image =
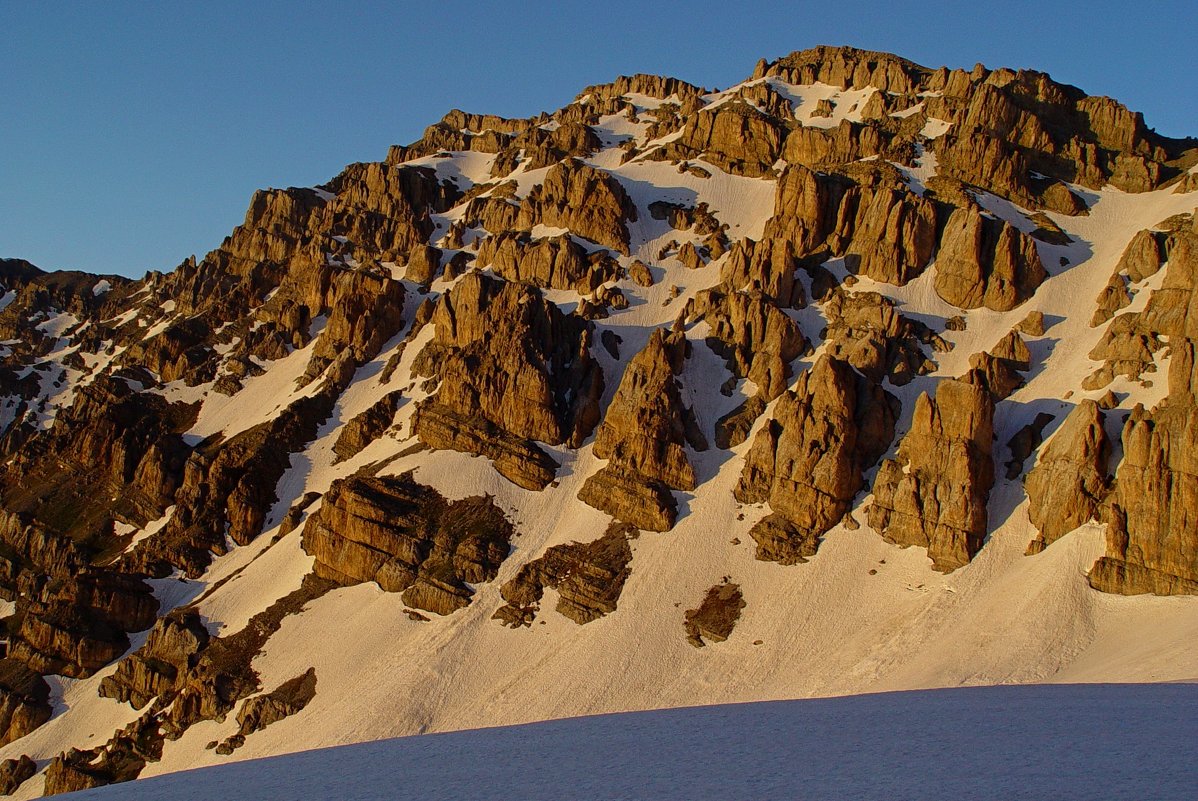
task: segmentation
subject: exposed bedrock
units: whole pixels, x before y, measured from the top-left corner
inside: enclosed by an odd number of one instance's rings
[[[1028,546],[1028,553],[1037,553],[1077,527],[1099,516],[1101,507],[1107,488],[1107,470],[1111,447],[1104,430],[1105,414],[1095,401],[1083,400],[1070,413],[1047,445],[1042,448],[1036,465],[1028,474],[1025,485],[1029,501],[1029,517],[1039,533]]]
[[[823,355],[810,370],[800,375],[794,389],[783,394],[776,404],[773,418],[759,431],[745,457],[744,469],[733,495],[742,503],[769,503],[773,513],[752,529],[759,559],[790,564],[804,561],[814,553],[819,538],[847,514],[853,499],[864,484],[863,473],[890,447],[899,410],[898,400],[839,359]]]
[[[441,300],[431,318],[437,333],[418,357],[414,371],[440,380],[436,394],[421,403],[413,425],[416,434],[430,447],[462,450],[490,457],[504,476],[522,486],[539,490],[552,480],[555,466],[534,441],[578,447],[598,422],[603,373],[591,353],[593,325],[575,315],[564,315],[535,288],[470,272]]]
[[[514,529],[490,498],[478,496],[449,502],[431,488],[415,481],[410,474],[391,477],[358,476],[335,481],[325,496],[319,511],[310,517],[303,531],[302,545],[316,560],[316,575],[347,585],[372,581],[388,592],[401,592],[406,604],[444,616],[469,604],[474,591],[470,585],[492,580],[508,553]]]
[[[596,434],[594,452],[597,457],[608,460],[608,464],[587,479],[579,494],[583,501],[639,528],[658,531],[668,530],[675,523],[676,505],[670,490],[692,491],[696,485],[696,476],[684,448],[689,444],[699,450],[706,448],[691,411],[684,403],[676,376],[681,372],[688,343],[681,333],[667,335],[655,328],[645,348],[629,361],[614,398]]]
[[[515,576],[501,587],[501,595],[507,603],[492,616],[510,627],[530,626],[538,613],[545,588],[552,588],[558,592],[557,611],[579,624],[584,624],[615,611],[625,582],[631,571],[632,552],[628,541],[639,534],[635,527],[613,522],[601,538],[587,543],[576,542],[551,547],[540,557],[524,565]]]
[[[992,452],[994,399],[982,381],[971,384],[957,378],[940,381],[934,399],[923,392],[917,399],[910,429],[900,444],[896,458],[884,461],[873,484],[874,500],[868,509],[868,522],[884,539],[899,545],[925,547],[935,569],[947,572],[967,564],[982,547],[988,524],[987,502],[995,478]]]

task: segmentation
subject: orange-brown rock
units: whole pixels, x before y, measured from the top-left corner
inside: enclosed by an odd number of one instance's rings
[[[877,293],[869,292],[847,292],[837,287],[824,301],[823,310],[828,322],[825,338],[828,354],[847,362],[877,383],[888,377],[894,385],[904,385],[917,375],[924,375],[935,369],[935,365],[924,352],[923,345],[929,345],[936,349],[948,349],[948,344],[924,325],[899,313],[891,300]]]
[[[248,698],[237,713],[238,735],[243,738],[272,724],[303,710],[316,695],[317,681],[315,669],[310,667],[307,671],[285,682],[270,692]]]
[[[1150,230],[1142,230],[1135,235],[1124,250],[1113,274],[1125,274],[1133,282],[1139,282],[1155,274],[1160,268],[1166,258],[1168,243],[1167,237],[1162,233]]]
[[[40,675],[16,660],[10,658],[0,660],[0,745],[5,745],[26,735],[45,723],[51,717],[50,687]]]
[[[131,655],[120,662],[115,672],[100,682],[99,695],[130,703],[136,709],[143,709],[154,697],[181,689],[191,668],[195,666],[199,654],[208,644],[210,636],[199,614],[194,611],[187,610],[173,612],[159,619],[143,645]]]
[[[696,485],[695,475],[685,451],[686,444],[699,445],[692,415],[682,400],[676,377],[681,370],[687,341],[678,334],[666,336],[656,328],[645,347],[629,363],[595,438],[594,454],[610,463],[588,478],[578,496],[585,502],[639,528],[662,531],[674,526],[675,505],[669,490],[691,491]]]
[[[789,83],[802,84],[824,83],[847,88],[875,87],[883,91],[904,94],[916,94],[931,71],[905,59],[890,54],[847,47],[818,46],[807,50],[797,51],[772,62],[761,61],[753,73],[753,78],[775,76]]]
[[[1016,330],[1012,330],[988,352],[975,353],[970,358],[970,369],[983,377],[983,383],[992,393],[996,401],[1007,398],[1025,382],[1022,374],[1031,368],[1031,354],[1026,344]]]
[[[694,609],[688,609],[684,615],[684,629],[689,643],[696,647],[703,647],[708,643],[717,643],[727,640],[746,605],[741,589],[738,585],[726,580],[709,589],[700,605]]]
[[[534,240],[525,233],[507,232],[481,240],[476,263],[479,268],[488,267],[504,279],[550,289],[575,290],[582,294],[594,292],[600,285],[616,277],[619,264],[606,253],[598,253],[591,255],[568,235]]]
[[[268,513],[277,500],[276,485],[290,465],[290,455],[315,438],[320,425],[331,415],[340,387],[326,382],[317,393],[291,403],[273,418],[223,441],[214,437],[197,447],[186,462],[182,484],[175,497],[176,511],[156,537],[144,539],[120,561],[125,568],[163,578],[176,568],[194,577],[202,573],[215,554],[227,553],[228,541],[244,546],[260,534]]]
[[[433,489],[415,481],[410,473],[396,477],[357,476],[333,482],[318,512],[309,517],[301,538],[304,550],[315,557],[315,574],[345,585],[374,581],[387,592],[402,592],[405,604],[443,615],[469,604],[473,591],[470,585],[492,580],[508,554],[514,530],[501,511],[488,497],[472,497],[449,503]]]
[[[840,124],[830,129],[801,126],[791,130],[784,141],[781,156],[786,162],[816,168],[845,164],[868,158],[882,156],[888,160],[909,163],[913,156],[913,149],[909,140],[900,140],[876,123],[860,124],[843,119]]]
[[[406,263],[405,278],[416,283],[426,286],[432,283],[441,271],[442,251],[435,247],[427,245],[413,247],[408,255]]]
[[[390,428],[402,398],[401,391],[393,391],[385,395],[378,401],[364,411],[352,418],[344,424],[333,447],[337,462],[351,458],[381,436]]]
[[[535,618],[546,586],[558,592],[557,611],[579,624],[584,624],[615,611],[622,589],[631,571],[632,552],[629,543],[639,532],[632,526],[613,522],[601,538],[588,543],[576,542],[550,547],[544,555],[524,565],[515,576],[501,587],[501,595],[507,603],[492,616],[510,627],[530,626]]]
[[[917,400],[910,429],[900,444],[897,458],[884,461],[874,482],[874,501],[868,509],[868,523],[888,541],[903,546],[926,547],[935,569],[947,572],[967,564],[982,547],[988,523],[987,501],[995,477],[992,450],[994,402],[989,392],[978,384],[948,378],[938,384],[935,400],[922,392]]]
[[[1198,375],[1195,370],[1197,345],[1189,338],[1174,342],[1169,372],[1169,395],[1151,414],[1138,405],[1125,423],[1122,435],[1123,457],[1115,474],[1115,489],[1108,502],[1107,551],[1090,573],[1090,584],[1100,590],[1123,594],[1198,594],[1198,527],[1194,522],[1198,509],[1193,500],[1198,494]]]
[[[854,166],[847,174],[819,174],[799,164],[789,166],[778,181],[773,217],[766,224],[765,237],[790,240],[800,257],[826,249],[831,256],[846,256],[846,263],[853,272],[887,283],[905,284],[921,273],[932,257],[936,244],[936,208],[932,201],[911,191],[902,177],[893,167],[872,162]]]
[[[975,208],[958,208],[947,220],[936,262],[936,291],[947,302],[965,309],[984,307],[999,311],[1009,311],[1030,298],[1047,276],[1036,249],[1035,241],[1004,221],[985,216]]]
[[[739,378],[747,378],[756,384],[767,401],[779,396],[788,386],[790,375],[790,363],[811,346],[797,324],[759,292],[727,292],[723,286],[700,292],[693,303],[688,303],[684,318],[687,323],[696,320],[704,320],[709,328],[707,344],[726,361],[730,371]]]
[[[601,141],[592,128],[580,121],[564,119],[553,129],[536,126],[528,128],[509,140],[505,148],[499,152],[492,166],[491,173],[492,177],[502,177],[511,173],[520,165],[526,170],[535,170],[551,166],[569,157],[586,158],[601,148]],[[586,116],[586,122],[597,122],[597,119]]]
[[[598,423],[603,374],[591,353],[592,326],[577,315],[565,315],[536,289],[472,273],[463,277],[438,305],[433,315],[436,335],[418,357],[414,372],[437,377],[441,383],[435,395],[421,403],[412,428],[427,445],[489,455],[504,475],[522,486],[540,489],[551,480],[556,466],[533,442],[579,446]],[[531,461],[525,470],[526,453]]]
[[[846,362],[824,355],[778,401],[773,416],[758,433],[745,457],[744,469],[733,496],[742,503],[768,503],[773,511],[787,522],[772,521],[754,528],[753,535],[758,544],[757,558],[791,564],[802,561],[813,552],[814,542],[843,518],[864,482],[863,474],[890,446],[899,409],[897,399],[857,373]]]
[[[628,256],[629,235],[626,223],[637,219],[636,208],[616,177],[572,159],[553,166],[542,181],[520,203],[517,216],[510,227],[523,231],[531,230],[536,224],[565,228],[578,235]],[[488,224],[488,230],[497,231]]]
[[[27,780],[37,772],[37,766],[33,759],[23,753],[18,759],[7,758],[0,763],[0,795],[7,796],[12,794]]]
[[[778,160],[787,129],[781,120],[761,111],[754,105],[740,98],[719,104],[716,108],[702,110],[687,118],[680,136],[654,152],[654,157],[672,161],[692,159],[702,159],[732,174],[756,177],[773,175],[773,164]]]
[[[1070,413],[1047,445],[1042,448],[1036,465],[1028,474],[1025,485],[1029,500],[1029,517],[1039,533],[1028,546],[1028,553],[1037,553],[1077,527],[1099,516],[1101,504],[1107,488],[1107,464],[1110,454],[1110,445],[1104,429],[1105,414],[1093,400],[1083,400]]]
[[[760,394],[755,394],[716,421],[714,434],[716,446],[722,449],[727,449],[735,447],[747,440],[750,431],[754,423],[765,409],[767,404]]]
[[[763,240],[759,242],[749,239],[735,241],[721,265],[720,274],[721,283],[735,289],[760,292],[783,307],[802,308],[807,304],[801,283],[796,280],[798,261],[793,244],[786,240]]]
[[[350,362],[355,367],[364,364],[378,354],[381,346],[402,330],[405,292],[402,283],[391,278],[354,270],[341,272],[336,276],[330,289],[328,305],[330,309],[327,324],[318,339],[302,382],[310,381],[318,377],[327,367],[340,359]]]

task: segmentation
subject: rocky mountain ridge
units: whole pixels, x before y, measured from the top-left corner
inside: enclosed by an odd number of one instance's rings
[[[243,224],[206,256],[139,280],[42,271],[22,260],[0,260],[0,590],[8,639],[0,670],[0,739],[21,793],[31,793],[30,756],[48,794],[129,779],[149,770],[277,747],[276,735],[356,686],[323,650],[278,674],[270,660],[285,640],[355,593],[394,594],[410,635],[419,681],[396,724],[366,724],[361,733],[444,727],[444,680],[430,667],[452,639],[466,663],[493,657],[506,673],[465,696],[483,707],[531,675],[517,655],[536,636],[600,647],[668,612],[674,637],[646,653],[719,653],[762,607],[786,611],[796,602],[774,596],[791,582],[840,581],[824,551],[854,540],[857,558],[881,548],[913,578],[898,594],[943,581],[1011,581],[1022,569],[1003,543],[1020,537],[1018,560],[1047,566],[1097,525],[1106,529],[1101,557],[1054,572],[1051,590],[1125,616],[1142,613],[1134,598],[1112,608],[1096,594],[1198,595],[1190,442],[1197,408],[1190,305],[1198,284],[1198,141],[1158,137],[1138,114],[1032,71],[928,69],[890,54],[819,47],[758,65],[749,79],[721,93],[646,74],[587,88],[566,108],[524,120],[453,112],[380,162],[351,165],[324,186],[255,192]],[[740,689],[745,698],[801,685],[812,693],[836,687],[793,668]],[[1046,640],[1035,659],[992,678],[1036,676],[1077,656]],[[1072,608],[1075,650],[1096,625]],[[561,694],[542,709],[568,715],[571,699]],[[1191,602],[1181,597],[1172,614],[1194,620]],[[644,687],[615,704],[648,704]],[[678,699],[706,698],[684,679]],[[558,616],[585,633],[562,633]]]

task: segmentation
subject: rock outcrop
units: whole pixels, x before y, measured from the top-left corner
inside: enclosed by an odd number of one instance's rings
[[[503,476],[527,489],[541,489],[553,480],[557,465],[534,442],[580,446],[598,422],[604,374],[591,354],[592,325],[577,316],[564,314],[534,288],[473,273],[464,276],[437,306],[432,318],[437,333],[418,357],[414,372],[439,379],[439,388],[433,397],[421,402],[413,422],[414,433],[430,447],[459,450],[488,456]]]
[[[0,745],[5,745],[22,737],[45,723],[51,717],[50,688],[42,676],[12,658],[0,659]]]
[[[696,476],[685,451],[685,445],[702,446],[691,412],[683,403],[676,376],[681,372],[687,343],[679,334],[665,336],[660,329],[655,329],[645,347],[629,363],[595,439],[594,454],[599,458],[608,460],[608,464],[587,479],[578,495],[584,502],[638,528],[659,531],[670,530],[675,522],[676,506],[671,490],[690,491],[696,487]]]
[[[773,513],[750,530],[758,545],[757,558],[792,565],[813,554],[818,539],[843,518],[864,482],[863,474],[890,446],[899,409],[898,401],[875,383],[861,376],[845,362],[826,355],[799,378],[794,389],[781,396],[772,417],[758,433],[745,458],[745,466],[733,495],[742,503],[769,503]]]
[[[7,796],[13,794],[23,783],[34,775],[37,771],[36,763],[27,755],[23,754],[17,759],[8,758],[0,762],[0,795]]]
[[[331,414],[342,385],[326,380],[316,393],[292,402],[274,417],[225,440],[213,437],[196,447],[185,465],[182,484],[175,498],[176,511],[159,534],[140,543],[122,559],[127,568],[162,578],[176,569],[197,578],[216,555],[227,553],[229,542],[244,546],[258,536],[275,501],[278,482],[290,465],[290,455],[315,438],[321,425]]]
[[[1028,546],[1028,553],[1038,553],[1064,535],[1098,516],[1107,487],[1107,474],[1110,445],[1104,429],[1105,415],[1096,402],[1084,399],[1076,406],[1040,453],[1036,466],[1029,472],[1025,484],[1029,502],[1029,517],[1039,533]]]
[[[957,208],[947,220],[936,260],[936,292],[947,302],[964,309],[984,307],[998,311],[1009,311],[1029,299],[1047,276],[1036,247],[1035,240],[1004,221],[984,215],[976,208]]]
[[[631,572],[632,551],[628,541],[640,534],[633,526],[613,522],[601,538],[588,543],[575,542],[548,548],[544,555],[524,565],[515,576],[501,587],[501,595],[507,603],[493,614],[494,618],[513,628],[531,625],[538,612],[545,588],[552,588],[558,592],[557,612],[580,624],[584,624],[615,611],[624,585]]]
[[[409,606],[444,615],[468,605],[474,592],[471,585],[493,580],[508,552],[515,529],[489,497],[472,497],[449,503],[433,489],[415,481],[410,473],[394,477],[356,476],[334,482],[325,496],[319,511],[308,519],[301,538],[304,550],[315,557],[315,574],[347,586],[372,580],[387,592],[399,592]]]
[[[572,159],[551,167],[545,177],[520,203],[516,217],[510,227],[518,231],[530,231],[537,225],[567,229],[572,233],[626,255],[630,252],[627,222],[638,220],[636,208],[617,179],[580,161]]]
[[[507,280],[549,289],[575,290],[582,294],[590,294],[606,282],[616,277],[620,265],[609,255],[603,251],[590,254],[568,235],[533,240],[527,233],[505,232],[486,238],[480,243],[476,264],[480,268],[490,267],[496,274]]]
[[[722,287],[700,292],[694,304],[688,304],[683,318],[687,322],[702,320],[707,323],[710,332],[707,341],[708,346],[725,360],[730,371],[739,378],[746,378],[753,382],[767,401],[780,395],[789,383],[791,362],[811,346],[796,323],[758,291],[744,292],[727,292]]]
[[[931,373],[936,365],[926,354],[924,346],[930,346],[934,350],[948,350],[951,346],[926,326],[901,314],[890,299],[873,292],[849,292],[837,287],[823,302],[823,311],[828,323],[825,338],[828,353],[848,363],[875,382],[887,379],[896,386],[906,385],[916,376]]]
[[[890,542],[900,545],[925,547],[935,569],[947,572],[967,564],[981,548],[988,529],[987,501],[995,478],[992,451],[994,402],[988,389],[978,383],[947,379],[940,382],[934,399],[922,392],[917,400],[910,429],[900,444],[896,458],[884,461],[874,482],[874,500],[867,511],[869,525]]]
[[[778,179],[774,215],[767,223],[764,236],[791,242],[799,256],[821,253],[832,256],[842,256],[852,272],[887,283],[905,284],[923,272],[936,249],[937,211],[932,201],[913,192],[896,168],[866,161],[845,169],[844,173],[821,174],[797,163],[788,167]]]
[[[686,610],[684,617],[684,626],[688,642],[695,647],[703,647],[709,643],[717,643],[727,640],[746,605],[739,585],[726,581],[709,589],[698,608]]]
[[[317,681],[315,669],[310,668],[303,673],[285,682],[272,691],[246,699],[237,714],[238,732],[215,747],[217,754],[228,755],[245,743],[246,737],[303,710],[316,695]]]
[[[333,447],[338,461],[343,461],[351,458],[381,436],[391,427],[402,398],[401,391],[391,391],[365,410],[345,423]]]
[[[1090,584],[1100,590],[1123,594],[1198,594],[1198,529],[1193,521],[1198,509],[1192,501],[1198,491],[1198,448],[1194,447],[1198,431],[1198,374],[1195,369],[1198,344],[1188,338],[1175,343],[1169,373],[1169,394],[1163,403],[1150,413],[1138,405],[1125,423],[1122,434],[1123,456],[1115,475],[1115,488],[1108,502],[1106,514],[1108,527],[1106,555],[1096,563],[1090,574]]]
[[[121,661],[116,671],[102,680],[99,687],[99,695],[128,703],[136,709],[142,709],[156,697],[182,688],[191,668],[195,667],[197,655],[209,644],[210,636],[199,614],[194,611],[185,610],[172,612],[159,620],[142,646],[127,658]]]

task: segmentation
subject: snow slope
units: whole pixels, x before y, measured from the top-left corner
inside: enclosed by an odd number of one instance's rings
[[[1023,554],[1033,535],[1021,484],[1000,478],[992,494],[990,540],[974,562],[948,575],[933,571],[924,551],[889,545],[864,522],[865,494],[853,503],[859,528],[834,527],[808,564],[785,566],[756,560],[749,530],[769,509],[737,504],[731,496],[753,436],[732,451],[689,452],[701,488],[679,495],[681,517],[672,532],[640,535],[618,610],[582,627],[555,612],[551,589],[532,628],[512,631],[489,618],[502,603],[498,588],[552,545],[598,538],[610,518],[576,499],[583,481],[603,464],[586,448],[547,448],[562,465],[557,486],[531,493],[503,480],[486,460],[454,452],[412,451],[410,418],[424,392],[410,371],[431,330],[412,340],[386,384],[379,380],[402,335],[362,368],[316,439],[292,459],[265,530],[254,543],[217,558],[201,580],[169,578],[154,583],[164,607],[193,602],[213,633],[233,634],[270,603],[297,588],[313,562],[301,548],[299,528],[276,541],[277,524],[294,501],[370,464],[389,459],[384,475],[415,469],[417,478],[452,499],[490,493],[521,533],[495,581],[479,586],[470,607],[424,623],[408,618],[401,598],[370,584],[335,590],[286,620],[253,663],[266,692],[314,666],[318,694],[303,711],[254,734],[230,757],[205,748],[237,730],[235,719],[194,725],[143,776],[382,738],[638,710],[926,688],[1018,683],[1165,682],[1198,681],[1198,597],[1113,597],[1091,590],[1084,577],[1103,550],[1104,526],[1088,523],[1032,558]],[[269,762],[261,797],[390,797],[391,787],[432,796],[509,797],[498,790],[518,786],[525,797],[638,797],[645,786],[657,797],[775,796],[809,791],[817,797],[1134,797],[1136,769],[1168,783],[1188,761],[1175,755],[1195,734],[1194,688],[1078,687],[912,694],[796,704],[763,704],[597,719],[372,745]],[[1092,194],[1089,216],[1052,218],[1077,241],[1068,247],[1040,245],[1052,275],[1029,302],[1010,312],[957,310],[934,293],[935,265],[904,288],[860,279],[852,291],[878,291],[939,332],[948,316],[964,316],[965,330],[944,332],[956,349],[937,355],[938,372],[893,390],[904,403],[898,443],[919,392],[966,370],[970,354],[990,348],[1031,311],[1043,311],[1049,330],[1029,342],[1036,364],[1026,386],[997,408],[995,462],[1007,461],[1006,441],[1041,410],[1058,414],[1047,436],[1079,398],[1081,380],[1098,366],[1086,357],[1103,332],[1088,326],[1095,298],[1134,233],[1198,205],[1198,195],[1163,191],[1134,195],[1110,189]],[[654,286],[618,282],[630,304],[601,323],[623,339],[620,363],[598,348],[610,402],[624,364],[657,326],[670,325],[689,297],[719,282],[719,260],[694,271],[659,253],[668,241],[698,241],[648,213],[651,202],[707,203],[733,238],[759,237],[773,209],[775,181],[729,175],[699,160],[710,179],[642,158],[619,165],[617,142],[644,130],[615,116],[600,126],[607,149],[591,160],[615,174],[639,209],[629,255],[653,264]],[[232,398],[201,388],[169,386],[168,398],[204,400],[191,439],[242,432],[318,386],[295,389],[315,345],[272,363]],[[0,759],[28,754],[44,765],[66,747],[100,744],[138,713],[95,692],[112,665],[90,680],[57,682],[55,719],[0,752]],[[686,332],[696,346],[681,382],[704,430],[754,392],[744,381],[730,398],[715,390],[730,374],[706,345],[701,324]],[[728,641],[697,650],[685,642],[682,614],[726,575],[741,586],[748,604]],[[394,429],[351,459],[333,464],[338,427],[396,389],[405,389]],[[464,183],[486,180],[489,157],[468,152],[422,160]],[[101,791],[94,797],[186,798],[185,777]],[[1121,409],[1158,402],[1165,388],[1159,373],[1154,387],[1117,378]],[[211,793],[246,795],[250,766],[212,774]],[[369,765],[394,771],[361,788],[332,784],[326,759],[336,759],[338,775],[364,775]],[[780,86],[806,116],[831,88]],[[1025,212],[995,197],[980,198],[990,211],[1028,229]],[[826,322],[814,305],[794,315],[813,342]],[[909,177],[920,186],[937,168],[929,151]],[[1068,796],[1047,785],[1054,771],[1073,771]],[[545,176],[540,169],[515,176],[521,195]],[[844,755],[855,750],[875,755],[863,773]],[[837,98],[838,121],[867,97]],[[545,293],[568,311],[579,302],[572,292]],[[434,239],[465,212],[461,206],[444,214]],[[36,796],[43,785],[39,777],[24,783],[16,797]],[[455,774],[416,770],[453,759]],[[564,737],[581,743],[567,760],[558,751]],[[511,784],[544,772],[544,785]],[[1141,309],[1151,292],[1140,291],[1131,310]],[[166,518],[135,536],[154,537]]]
[[[563,720],[529,725],[392,740],[253,761],[72,794],[70,798],[139,801],[185,801],[220,798],[368,801],[396,798],[562,801],[566,799],[644,799],[694,801],[741,798],[884,799],[1031,801],[1189,799],[1198,783],[1192,745],[1198,737],[1198,685],[1077,685],[961,689],[678,709]]]

